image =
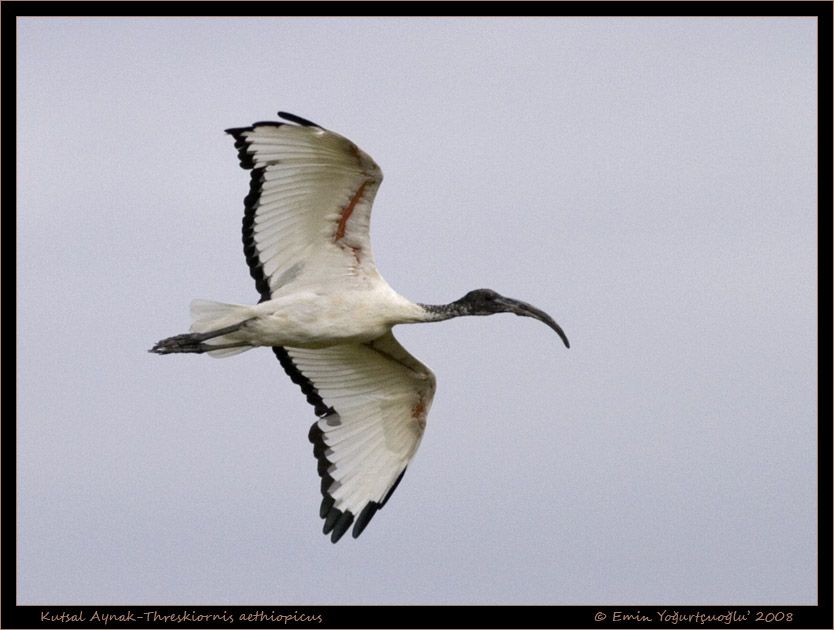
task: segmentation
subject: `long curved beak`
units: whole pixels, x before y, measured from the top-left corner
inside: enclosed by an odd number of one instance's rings
[[[525,302],[504,297],[502,297],[502,302],[506,309],[506,312],[510,312],[520,316],[532,317],[544,323],[554,330],[560,337],[567,348],[570,348],[570,343],[565,333],[556,321],[543,311]]]

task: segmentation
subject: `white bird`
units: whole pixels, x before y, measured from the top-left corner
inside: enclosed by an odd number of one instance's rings
[[[392,494],[420,443],[435,390],[435,375],[396,341],[391,328],[398,324],[439,321],[465,315],[486,315],[503,312],[536,318],[556,330],[567,348],[570,343],[561,328],[549,315],[527,303],[507,298],[485,288],[473,291],[447,305],[417,304],[399,295],[385,281],[375,267],[369,235],[371,206],[383,176],[377,164],[350,140],[296,115],[278,112],[286,122],[259,122],[250,126],[225,130],[233,136],[242,168],[251,170],[250,191],[244,200],[243,239],[245,257],[262,299],[254,306],[196,300],[191,304],[192,332],[161,340],[150,351],[156,353],[204,353],[221,358],[260,346],[270,346],[288,375],[299,386],[319,418],[308,433],[317,460],[323,498],[320,511],[325,533],[336,543],[353,523],[352,537],[357,537]]]

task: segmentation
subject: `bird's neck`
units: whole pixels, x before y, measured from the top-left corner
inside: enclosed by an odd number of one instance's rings
[[[429,322],[436,321],[441,321],[469,314],[463,305],[453,301],[452,303],[439,305],[421,304],[417,305],[423,309],[425,319],[423,320]]]

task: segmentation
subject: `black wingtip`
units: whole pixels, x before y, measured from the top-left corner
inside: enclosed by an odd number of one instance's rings
[[[331,536],[331,542],[336,543],[350,527],[354,519],[354,515],[349,511],[347,511],[342,513],[338,520],[334,525]]]
[[[225,132],[231,134],[235,141],[234,145],[238,152],[238,157],[241,168],[248,170],[255,168],[254,156],[249,153],[248,147],[244,133],[251,130],[251,128],[236,128],[234,129],[227,129]],[[257,204],[254,202],[253,207]]]
[[[380,509],[385,506],[388,501],[402,480],[407,468],[406,466],[402,471],[383,499],[379,504]]]
[[[326,514],[323,526],[323,533],[326,535],[331,533],[342,514],[341,510],[335,508],[331,508],[329,512]]]
[[[287,112],[279,111],[278,115],[282,118],[306,127],[313,127],[322,128],[321,126],[311,121],[296,115]]]
[[[330,534],[332,543],[338,542],[350,527],[354,520],[354,515],[349,511],[343,511],[331,506],[330,509],[326,514],[322,532],[326,535]],[[325,506],[323,503],[322,512]]]
[[[364,530],[373,517],[380,508],[380,504],[373,502],[369,502],[360,513],[356,520],[352,533],[352,536],[355,540]]]
[[[320,509],[320,518],[325,519],[330,512],[333,507],[335,503],[335,499],[331,496],[328,495],[323,498]]]

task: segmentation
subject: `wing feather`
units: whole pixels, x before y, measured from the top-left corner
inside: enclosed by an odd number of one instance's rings
[[[269,299],[286,287],[321,286],[365,276],[377,276],[369,235],[371,205],[382,179],[382,172],[371,158],[348,139],[297,116],[281,113],[282,117],[295,123],[267,122],[226,130],[233,136],[242,168],[251,169],[250,190],[244,201],[243,242],[248,264],[262,298]]]
[[[369,344],[343,345],[320,349],[286,348],[287,352],[295,367],[316,391],[323,405],[331,405],[332,412],[322,418],[311,427],[310,435],[322,480],[322,516],[325,520],[325,531],[335,543],[347,529],[338,527],[335,523],[355,520],[352,536],[357,537],[389,496],[400,479],[419,445],[435,389],[435,380],[431,371],[411,355],[389,333]]]

